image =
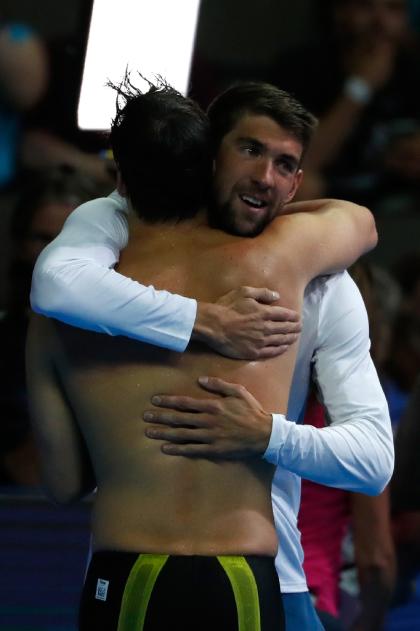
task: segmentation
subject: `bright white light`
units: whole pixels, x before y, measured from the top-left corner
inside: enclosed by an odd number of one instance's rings
[[[127,68],[130,72],[133,83],[139,87],[144,87],[135,72],[139,71],[146,77],[153,80],[155,75],[160,75],[184,95],[187,91],[200,0],[118,0],[117,4],[110,0],[95,0],[93,8],[78,108],[78,124],[81,129],[92,130],[106,130],[110,128],[111,120],[115,114],[115,103],[116,95],[112,89],[105,87],[106,81],[120,82]]]

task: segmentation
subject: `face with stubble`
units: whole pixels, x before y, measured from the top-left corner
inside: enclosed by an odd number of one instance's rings
[[[247,114],[240,118],[234,127],[222,139],[215,161],[213,200],[209,215],[211,224],[235,235],[251,237],[258,235],[282,210],[285,204],[293,199],[302,177],[302,172],[299,167],[302,154],[302,146],[295,136],[280,126],[272,119],[263,115]]]

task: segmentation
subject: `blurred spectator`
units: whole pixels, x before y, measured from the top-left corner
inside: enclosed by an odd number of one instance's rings
[[[354,631],[377,631],[381,629],[393,594],[395,575],[395,553],[392,539],[388,487],[379,497],[369,497],[361,494],[351,493],[302,480],[301,508],[299,514],[299,524],[304,552],[304,567],[309,589],[314,599],[318,615],[327,631],[338,631],[349,627]],[[309,401],[304,422],[322,428],[326,424],[322,405],[312,396]],[[351,571],[352,588],[349,596],[340,590],[342,570],[347,573],[355,567],[357,573],[354,579]],[[350,560],[344,563],[343,544],[348,533],[351,532]]]
[[[388,357],[384,363],[381,380],[388,403],[394,431],[395,432],[406,409],[417,378],[420,373],[420,320],[409,312],[401,311],[396,318],[392,329]]]
[[[305,162],[307,174],[306,185],[306,196],[323,194],[347,198],[374,206],[374,210],[383,211],[398,209],[417,210],[420,193],[420,92],[415,84],[420,70],[420,58],[418,41],[410,29],[407,0],[331,0],[322,7],[327,14],[325,33],[321,42],[309,49],[287,52],[284,63],[280,63],[275,71],[274,82],[291,91],[320,117],[320,125]]]
[[[98,195],[98,190],[89,178],[66,167],[42,173],[35,173],[27,177],[12,217],[11,229],[13,244],[13,253],[10,269],[10,286],[7,309],[0,321],[0,402],[1,412],[0,435],[0,484],[38,485],[39,481],[37,456],[31,434],[27,409],[24,360],[26,331],[29,315],[29,293],[33,266],[39,253],[59,232],[69,214],[81,203]]]
[[[376,265],[367,265],[362,263],[361,265],[370,277],[370,282],[373,304],[367,308],[370,320],[373,324],[370,329],[371,343],[371,354],[377,370],[381,377],[384,364],[388,357],[393,323],[400,308],[402,296],[399,285],[388,271]],[[356,274],[357,273],[353,273],[353,278],[360,287]],[[362,289],[362,295],[365,295]]]
[[[113,177],[110,171],[110,162],[102,157],[108,143],[104,135],[91,151],[85,149],[81,140],[76,134],[67,138],[56,121],[65,118],[64,112],[68,112],[69,104],[60,110],[62,103],[69,100],[68,77],[61,67],[58,82],[54,71],[55,61],[51,55],[47,44],[26,25],[13,23],[0,26],[0,190],[13,183],[20,170],[25,169],[43,169],[65,164],[85,173],[99,182],[112,186]],[[73,127],[76,128],[76,101],[71,100]],[[60,93],[60,99],[56,98],[56,93]]]
[[[399,368],[400,364],[405,365],[404,358],[400,362],[400,355],[404,356],[406,346],[403,342],[403,351],[399,349],[399,340],[404,331],[404,327],[400,324],[402,301],[402,292],[399,285],[392,275],[382,268],[375,265],[368,264],[362,260],[357,262],[351,269],[351,274],[363,296],[368,315],[370,325],[371,355],[380,378],[390,410],[391,421],[395,427],[407,404],[410,389],[405,378],[399,372],[405,373],[404,367]],[[410,360],[407,356],[407,368]]]
[[[373,497],[355,493],[350,495],[351,509],[351,532],[354,551],[354,560],[358,590],[354,617],[350,613],[351,631],[378,631],[383,628],[386,615],[391,604],[395,586],[396,574],[396,559],[395,546],[392,536],[389,486],[379,496]]]
[[[420,443],[420,375],[419,375],[412,393],[409,404],[398,428],[395,441],[396,459],[396,464],[391,486],[392,494],[392,507],[394,512],[398,513],[415,511],[420,513],[420,459],[418,454]],[[420,527],[417,534],[420,542]]]
[[[403,296],[402,308],[410,313],[415,317],[420,320],[420,252],[412,252],[404,255],[394,266],[392,270],[394,276],[401,288]]]
[[[304,552],[304,561],[303,565],[309,590],[313,598],[318,615],[327,631],[333,631],[341,629],[339,618],[339,586],[340,572],[342,563],[341,552],[343,540],[350,523],[350,494],[345,491],[328,487],[306,480],[302,480],[301,495],[301,505],[298,518],[298,526],[301,533],[301,539]],[[313,393],[308,400],[304,423],[320,428],[325,427],[326,423],[322,405],[317,400]]]
[[[0,28],[0,189],[12,182],[16,174],[21,142],[22,124],[22,114],[36,105],[46,91],[49,76],[47,54],[44,44],[26,25],[18,24],[9,24]]]
[[[392,272],[401,289],[402,298],[400,311],[392,329],[388,358],[384,364],[382,378],[383,385],[390,409],[391,417],[395,431],[406,409],[417,380],[420,374],[420,252],[412,252],[404,255],[393,266]]]
[[[415,386],[405,413],[399,425],[395,440],[396,458],[396,463],[394,475],[391,484],[391,492],[394,534],[397,551],[398,567],[397,584],[395,604],[399,605],[405,602],[412,594],[415,575],[420,571],[420,461],[419,457],[420,435],[420,375]]]

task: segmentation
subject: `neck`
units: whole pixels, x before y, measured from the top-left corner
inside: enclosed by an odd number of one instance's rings
[[[202,208],[194,217],[186,219],[172,219],[164,221],[160,221],[154,222],[146,221],[138,217],[135,212],[131,209],[129,224],[130,224],[130,234],[137,232],[143,235],[154,232],[159,231],[159,232],[166,231],[170,232],[175,230],[179,233],[183,232],[186,233],[196,229],[200,226],[208,225],[207,218],[207,212]]]

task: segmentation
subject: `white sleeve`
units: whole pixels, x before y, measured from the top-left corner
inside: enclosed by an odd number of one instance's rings
[[[382,491],[392,475],[394,459],[393,438],[387,403],[369,352],[370,347],[367,315],[360,293],[351,279],[346,275],[329,297],[323,299],[320,314],[318,346],[314,356],[315,379],[319,386],[330,423],[328,427],[320,429],[307,425],[298,425],[285,419],[283,415],[273,415],[273,429],[270,442],[264,456],[269,462],[282,466],[300,476],[322,484],[373,495]]]
[[[31,306],[34,311],[79,327],[112,335],[122,335],[155,345],[182,352],[189,342],[196,316],[197,304],[195,300],[147,287],[116,272],[111,268],[118,262],[120,250],[126,246],[128,238],[127,207],[123,198],[115,192],[108,197],[87,202],[71,213],[60,234],[40,255],[34,268],[31,292]]]

